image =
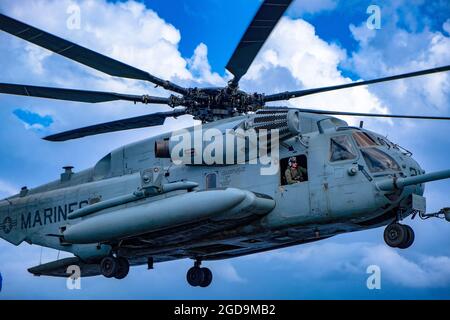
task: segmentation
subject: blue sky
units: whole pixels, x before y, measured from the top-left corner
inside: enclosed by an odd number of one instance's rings
[[[450,224],[440,221],[409,221],[416,231],[416,242],[412,248],[402,251],[387,248],[382,241],[382,229],[338,236],[322,242],[225,261],[207,263],[216,276],[212,286],[206,289],[190,288],[185,282],[185,272],[191,265],[191,261],[178,261],[156,265],[156,270],[148,271],[143,267],[133,268],[128,278],[120,282],[101,278],[83,279],[81,291],[67,291],[64,279],[34,278],[25,269],[39,263],[41,252],[39,247],[24,245],[17,248],[0,240],[0,271],[4,277],[0,299],[73,298],[134,298],[139,299],[166,298],[187,299],[208,298],[355,299],[431,298],[450,299]],[[345,1],[331,0],[303,1],[297,0],[269,40],[241,85],[245,90],[269,92],[335,84],[450,64],[450,4],[446,1]],[[142,3],[124,1],[14,0],[2,0],[0,11],[168,79],[195,86],[224,84],[229,77],[223,68],[259,4],[259,0],[147,0]],[[36,186],[58,177],[62,166],[72,164],[79,170],[90,167],[110,150],[145,137],[193,123],[191,118],[184,116],[179,121],[169,120],[164,128],[150,128],[53,145],[40,139],[44,135],[84,125],[148,113],[150,108],[155,111],[168,110],[161,106],[140,106],[119,102],[91,105],[1,95],[0,100],[0,198],[15,193],[22,185]],[[166,94],[150,85],[133,81],[109,78],[2,33],[0,39],[1,82],[21,83],[135,93]],[[416,114],[450,115],[450,76],[442,74],[423,78],[294,100],[288,105],[360,112],[384,112]],[[414,157],[428,172],[450,168],[450,128],[448,123],[365,119],[367,128],[385,134],[414,153]],[[442,181],[427,185],[426,193],[429,212],[449,205],[450,181]],[[380,265],[382,272],[382,290],[366,289],[366,267],[371,264]],[[380,5],[382,21],[380,30],[370,30],[365,26],[369,4]],[[75,4],[81,8],[81,24],[79,29],[67,29],[68,9]],[[57,252],[44,248],[42,262],[56,260]],[[346,118],[353,124],[360,120]]]

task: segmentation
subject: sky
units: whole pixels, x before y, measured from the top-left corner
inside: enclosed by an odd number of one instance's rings
[[[450,224],[443,220],[405,221],[415,229],[416,241],[409,250],[392,249],[383,244],[383,228],[338,236],[320,242],[229,260],[206,263],[214,273],[214,283],[207,289],[190,288],[184,275],[193,262],[186,260],[158,264],[152,272],[143,267],[134,267],[124,281],[99,278],[82,279],[82,290],[67,290],[65,279],[37,278],[27,273],[26,268],[57,259],[59,252],[26,244],[16,247],[0,239],[0,271],[4,277],[0,299],[343,299],[450,299]],[[272,34],[241,83],[243,90],[271,93],[280,91],[339,84],[450,64],[450,3],[445,0],[394,0],[390,1],[296,0]],[[187,86],[223,85],[231,76],[223,69],[259,4],[260,0],[148,0],[144,1],[68,0],[1,0],[1,12],[159,76]],[[164,127],[142,129],[57,144],[41,141],[42,136],[81,126],[159,111],[168,111],[167,107],[150,105],[146,106],[117,102],[93,105],[0,95],[0,198],[14,194],[23,186],[34,187],[57,178],[63,166],[70,164],[81,170],[92,166],[107,153],[121,145],[195,123],[190,116],[167,120]],[[438,74],[430,76],[312,96],[276,104],[297,107],[345,111],[450,116],[450,74]],[[4,33],[0,33],[0,82],[4,82],[139,94],[168,95],[146,83],[109,77],[50,53]],[[450,168],[450,123],[430,121],[364,119],[366,128],[381,133],[413,152],[415,159],[429,172]],[[429,213],[449,205],[450,180],[427,184],[425,195]],[[368,290],[366,269],[369,265],[379,265],[381,272],[381,290]],[[379,5],[381,16],[380,29],[369,29],[366,22],[369,17],[367,10],[370,5]],[[360,119],[344,118],[355,125]],[[74,12],[80,12],[79,21],[73,19]]]

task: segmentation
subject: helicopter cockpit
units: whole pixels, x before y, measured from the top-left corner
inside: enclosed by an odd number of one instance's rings
[[[376,139],[371,137],[368,133],[359,131],[355,131],[352,135],[355,141],[358,146],[370,172],[373,173],[378,173],[388,171],[400,172],[401,170],[400,166],[393,157],[378,148],[379,146],[388,145],[392,145],[392,144],[380,138]]]
[[[401,169],[397,162],[390,156],[384,152],[378,149],[373,147],[364,148],[360,150],[370,172],[375,173],[383,172],[388,171],[401,171]]]
[[[351,135],[347,132],[330,138],[330,163],[336,162],[356,160],[360,154],[365,163],[368,170],[371,174],[377,176],[381,174],[396,174],[403,175],[402,166],[406,168],[407,164],[411,167],[410,171],[419,173],[421,169],[411,158],[411,153],[404,151],[397,145],[391,142],[385,138],[371,133],[359,128],[340,128],[336,131],[351,131]]]

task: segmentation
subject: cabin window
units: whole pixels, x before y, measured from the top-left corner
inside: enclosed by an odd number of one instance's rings
[[[355,132],[354,131],[353,136],[358,146],[362,148],[366,147],[370,147],[376,145],[376,142],[367,134],[363,132]]]
[[[212,189],[216,189],[217,187],[217,174],[215,173],[211,173],[206,175],[206,188],[207,190]]]
[[[281,158],[280,165],[281,186],[288,185],[297,183],[308,182],[307,163],[307,159],[306,155],[297,155],[299,156],[294,156],[282,159]]]
[[[395,171],[401,171],[400,167],[394,159],[382,151],[378,149],[374,148],[367,148],[360,150],[367,164],[369,169],[372,173],[376,173],[390,170]]]
[[[357,157],[355,149],[348,135],[342,135],[331,138],[330,147],[330,161],[333,162],[339,161],[350,160],[354,159]]]

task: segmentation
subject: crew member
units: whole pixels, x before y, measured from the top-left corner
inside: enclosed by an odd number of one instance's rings
[[[285,176],[287,184],[292,184],[300,182],[306,181],[307,174],[307,170],[304,168],[298,165],[297,161],[295,157],[291,157],[288,163],[288,167],[285,172]]]

